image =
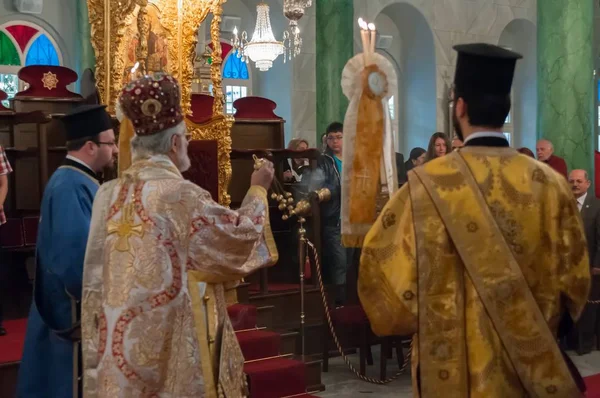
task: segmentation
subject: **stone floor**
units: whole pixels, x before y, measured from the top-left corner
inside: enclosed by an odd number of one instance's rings
[[[356,378],[348,369],[341,358],[337,357],[330,360],[329,372],[321,375],[326,388],[324,392],[315,395],[322,397],[331,397],[342,398],[361,397],[367,395],[374,397],[384,397],[407,398],[412,397],[411,379],[409,375],[402,375],[396,380],[386,385],[377,385],[364,382]],[[573,353],[569,353],[572,359],[584,377],[595,374],[600,373],[600,352],[596,351],[588,355],[580,356]],[[379,367],[379,349],[374,347],[373,351],[374,361],[374,365],[367,368],[367,375],[377,378]],[[398,367],[395,360],[388,360],[388,377],[396,374]],[[358,355],[351,355],[350,357],[353,364],[358,367]]]

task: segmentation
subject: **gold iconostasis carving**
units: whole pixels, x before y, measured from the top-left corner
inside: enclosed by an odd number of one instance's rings
[[[185,120],[193,140],[216,140],[218,144],[219,180],[219,203],[229,206],[230,200],[227,189],[231,176],[230,152],[231,144],[230,131],[234,120],[223,112],[224,99],[221,74],[222,52],[220,41],[220,28],[223,0],[88,0],[88,5],[92,44],[96,57],[96,83],[101,101],[107,105],[110,112],[115,115],[116,102],[122,88],[129,81],[143,74],[159,71],[169,72],[179,81],[182,93],[182,109],[187,114],[191,114],[191,98],[198,29],[211,13],[210,30],[212,49],[211,77],[214,97],[213,119],[201,125]]]

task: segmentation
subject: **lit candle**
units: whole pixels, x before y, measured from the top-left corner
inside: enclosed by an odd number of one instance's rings
[[[136,76],[136,72],[139,67],[139,62],[136,62],[134,66],[131,70],[131,75],[130,77],[131,81],[135,80]]]
[[[361,18],[359,18],[358,22],[360,29],[361,38],[363,49],[363,56],[365,64],[365,66],[368,62],[368,53],[369,49],[368,42],[368,30],[367,32],[368,27],[367,23]]]
[[[374,24],[369,22],[368,27],[371,32],[370,53],[370,54],[374,54],[375,53],[376,41],[376,28]]]

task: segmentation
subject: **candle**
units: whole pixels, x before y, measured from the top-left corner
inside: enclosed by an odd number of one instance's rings
[[[139,67],[139,62],[136,62],[134,66],[131,70],[130,75],[131,73],[130,79],[131,81],[135,80],[136,76],[136,72]]]
[[[368,44],[368,30],[367,32],[368,27],[367,23],[361,18],[359,18],[358,22],[359,24],[362,43],[363,49],[363,55],[365,66],[366,64],[367,66],[369,57],[368,56],[369,47]]]
[[[374,24],[369,22],[368,27],[371,32],[370,52],[370,54],[374,54],[375,53],[376,41],[376,28]]]
[[[365,34],[364,27],[366,24],[362,18],[359,18],[358,21],[359,26],[360,30],[361,39],[362,43],[363,51],[364,52],[368,51],[367,44],[367,37]]]

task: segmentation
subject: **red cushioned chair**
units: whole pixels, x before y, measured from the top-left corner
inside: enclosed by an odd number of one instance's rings
[[[191,114],[187,115],[187,119],[197,124],[202,124],[210,121],[213,115],[213,111],[214,97],[210,95],[202,94],[192,94],[191,99]]]
[[[393,357],[392,350],[395,346],[399,368],[403,363],[402,338],[398,336],[379,338],[373,334],[370,323],[358,298],[357,291],[357,281],[360,256],[358,249],[348,269],[347,276],[347,304],[342,307],[336,308],[330,303],[330,313],[334,328],[344,351],[358,348],[359,352],[360,374],[364,376],[366,372],[366,365],[373,365],[373,358],[370,346],[381,344],[380,365],[380,380],[386,380],[387,360]],[[326,316],[324,320],[323,349],[323,371],[328,373],[329,357],[329,349],[331,345],[332,338]]]
[[[190,168],[182,175],[187,179],[209,192],[214,200],[218,202],[218,144],[216,140],[194,140],[189,142],[188,153],[191,164]]]

